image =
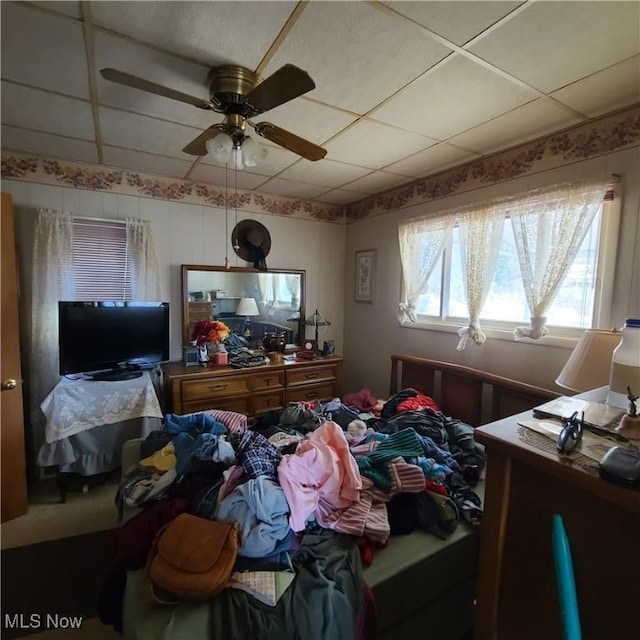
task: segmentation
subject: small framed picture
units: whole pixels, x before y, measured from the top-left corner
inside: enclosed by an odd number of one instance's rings
[[[360,302],[373,303],[374,299],[375,285],[376,251],[375,249],[356,251],[355,284],[355,301]]]

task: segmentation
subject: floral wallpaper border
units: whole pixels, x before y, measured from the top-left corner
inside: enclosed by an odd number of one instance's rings
[[[243,211],[330,222],[347,223],[455,194],[506,181],[529,174],[603,155],[640,144],[640,105],[627,110],[579,125],[530,143],[461,165],[436,175],[423,178],[393,190],[366,198],[350,205],[338,206],[241,190],[228,194],[220,187],[184,180],[160,177],[121,169],[112,169],[95,165],[41,158],[19,153],[3,154],[0,173],[2,177],[32,182],[168,200],[222,208],[226,205]]]
[[[230,209],[237,208],[244,211],[333,222],[344,223],[345,207],[277,196],[268,196],[252,191],[239,190],[226,194],[224,188],[185,180],[160,177],[121,169],[113,169],[68,161],[48,159],[16,153],[1,156],[1,177],[26,181],[98,191],[107,191],[123,195],[131,195],[224,208],[226,203]]]
[[[640,144],[640,107],[636,106],[619,113],[576,126],[572,128],[491,156],[472,161],[436,175],[423,178],[412,183],[346,206],[346,223],[376,215],[387,213],[409,206],[446,197],[451,195],[502,182],[526,175],[599,156]]]

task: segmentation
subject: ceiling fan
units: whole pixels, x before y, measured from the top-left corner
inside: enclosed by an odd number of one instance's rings
[[[189,155],[203,156],[208,154],[207,143],[223,132],[229,137],[221,136],[238,150],[249,137],[245,132],[248,123],[257,134],[309,160],[318,161],[326,155],[326,149],[268,122],[253,123],[250,119],[302,95],[315,88],[315,83],[306,71],[287,63],[264,80],[251,70],[240,66],[219,66],[211,69],[208,78],[210,100],[203,99],[166,87],[145,79],[111,68],[101,69],[100,74],[107,80],[189,104],[198,108],[224,114],[225,118],[222,122],[211,126],[184,147],[183,151]]]

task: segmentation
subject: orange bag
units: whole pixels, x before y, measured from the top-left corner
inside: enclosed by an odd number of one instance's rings
[[[229,581],[236,558],[239,544],[239,529],[237,523],[231,524],[206,519],[183,512],[160,530],[156,536],[147,563],[147,575],[150,586],[150,598],[153,603],[162,604],[173,604],[186,601],[200,601],[210,599],[222,591]]]

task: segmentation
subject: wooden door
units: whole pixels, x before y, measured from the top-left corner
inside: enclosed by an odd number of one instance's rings
[[[1,278],[0,379],[1,388],[0,405],[1,522],[6,522],[27,512],[27,492],[22,381],[20,354],[18,306],[18,278],[12,201],[9,194],[1,193]]]

